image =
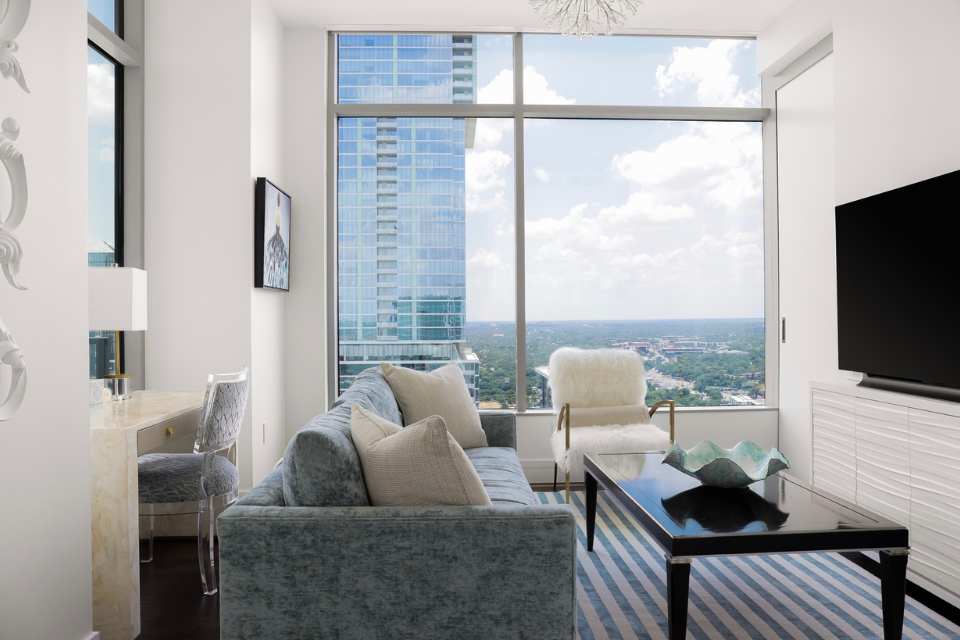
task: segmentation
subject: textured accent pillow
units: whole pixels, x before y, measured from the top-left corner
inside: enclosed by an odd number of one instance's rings
[[[381,362],[381,369],[400,406],[405,424],[409,425],[435,415],[443,418],[447,428],[463,449],[487,447],[486,435],[482,428],[479,413],[467,388],[460,367],[456,364],[449,364],[430,372],[420,372]]]
[[[461,447],[447,430],[443,419],[438,416],[430,416],[405,428],[399,426],[355,404],[352,408],[351,427],[352,438],[359,454],[371,503],[376,506],[483,505],[492,504],[476,471]]]

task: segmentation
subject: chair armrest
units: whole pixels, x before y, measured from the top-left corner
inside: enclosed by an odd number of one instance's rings
[[[512,413],[480,413],[481,425],[487,437],[488,446],[495,447],[506,447],[516,449],[516,414]]]
[[[291,507],[232,506],[219,517],[221,638],[442,638],[574,638],[575,523],[572,512],[564,505],[496,505],[481,507]]]

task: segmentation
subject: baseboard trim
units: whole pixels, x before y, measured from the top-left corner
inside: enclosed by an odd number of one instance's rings
[[[935,613],[955,624],[960,625],[960,609],[909,579],[906,582],[906,595],[918,602]],[[842,556],[879,578],[880,574],[880,563],[862,552],[841,552]]]

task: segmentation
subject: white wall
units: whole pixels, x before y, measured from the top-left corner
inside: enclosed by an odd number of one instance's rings
[[[251,364],[251,299],[253,248],[253,189],[251,181],[250,5],[229,0],[198,3],[187,0],[168,0],[147,3],[145,46],[145,265],[150,277],[149,328],[146,337],[146,388],[162,390],[201,390],[210,372],[236,371]],[[253,480],[252,421],[248,408],[238,451],[242,487],[249,487]]]
[[[285,188],[283,149],[284,117],[283,30],[267,0],[214,0],[198,3],[187,0],[167,0],[147,4],[146,26],[145,151],[145,264],[150,276],[150,329],[146,335],[146,384],[151,389],[201,389],[208,373],[234,371],[249,365],[252,392],[238,447],[241,489],[249,488],[270,471],[285,447],[285,293],[253,289],[253,242],[254,178],[264,175]],[[297,228],[297,200],[294,196],[293,230]],[[296,239],[290,250],[296,256]]]
[[[956,116],[956,106],[960,101],[960,85],[951,80],[950,71],[960,67],[960,45],[956,34],[960,19],[960,4],[955,0],[925,0],[921,3],[908,3],[895,0],[800,0],[758,37],[761,70],[780,68],[832,29],[834,35],[836,135],[836,203],[843,203],[960,168],[960,120]]]
[[[252,389],[250,410],[252,418],[254,444],[252,465],[254,481],[266,476],[281,456],[286,443],[285,430],[285,306],[287,293],[255,288],[251,290],[251,349]],[[250,189],[257,177],[266,177],[283,189],[287,189],[284,170],[283,146],[285,126],[283,120],[284,81],[283,62],[283,29],[268,0],[253,0],[251,26],[251,118]],[[298,220],[295,211],[291,227],[296,233]],[[292,250],[300,249],[291,243]]]
[[[925,0],[921,2],[902,2],[894,0],[845,0],[835,22],[836,36],[837,202],[843,203],[951,171],[960,169],[960,120],[957,116],[957,106],[960,102],[960,88],[955,75],[960,64],[960,3],[956,0]]]
[[[284,157],[286,186],[293,199],[294,236],[291,252],[291,290],[287,296],[286,341],[286,401],[288,437],[314,416],[327,409],[326,296],[326,228],[326,32],[319,29],[287,29],[284,33]]]
[[[834,95],[834,193],[833,204],[844,203],[951,171],[960,169],[960,120],[956,116],[956,106],[960,101],[960,86],[950,78],[951,70],[960,67],[960,42],[957,38],[957,28],[960,23],[960,4],[955,0],[926,0],[922,3],[905,3],[894,0],[800,0],[759,36],[760,69],[774,74],[789,68],[791,62],[824,36],[833,33]],[[831,224],[821,235],[821,248],[811,247],[809,254],[829,257],[833,252],[834,231]],[[823,328],[818,340],[825,345],[836,339],[836,327]],[[816,271],[809,271],[809,288],[821,287]],[[838,377],[841,373],[833,369],[828,377]],[[787,434],[789,440],[798,434]]]
[[[23,406],[13,419],[0,424],[0,486],[4,487],[0,533],[0,637],[32,640],[87,638],[91,630],[90,443],[87,400],[87,307],[86,250],[87,242],[86,3],[79,0],[62,0],[58,2],[34,2],[25,28],[19,38],[19,57],[32,93],[24,94],[11,79],[0,78],[0,118],[15,117],[22,126],[17,145],[23,153],[28,171],[29,201],[26,217],[16,233],[25,251],[20,276],[28,291],[16,291],[0,278],[0,313],[23,351],[28,367],[29,385]],[[0,201],[7,205],[6,175],[0,177]]]

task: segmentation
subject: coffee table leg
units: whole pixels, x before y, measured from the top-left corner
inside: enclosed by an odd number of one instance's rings
[[[597,481],[589,472],[585,470],[586,509],[587,535],[587,548],[588,552],[593,550],[594,537],[595,533],[596,507],[598,486]]]
[[[902,636],[905,600],[905,581],[908,553],[906,549],[880,551],[882,611],[884,634],[884,640],[900,640]]]
[[[689,581],[691,566],[689,558],[682,558],[672,557],[668,555],[666,559],[668,610],[668,637],[672,640],[683,640],[686,636],[688,601]]]

